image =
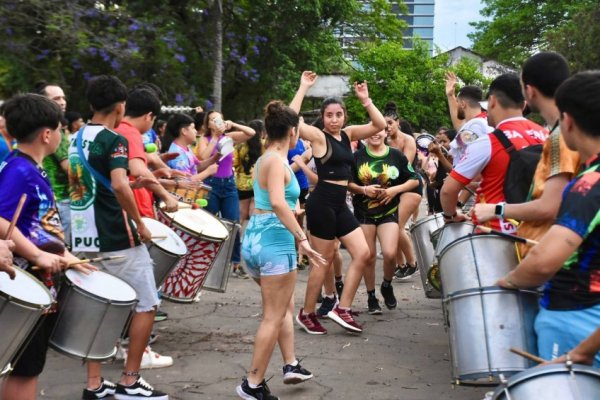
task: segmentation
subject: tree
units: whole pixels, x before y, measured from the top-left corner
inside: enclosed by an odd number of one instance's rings
[[[580,0],[576,1],[564,0],[548,0],[544,1],[534,0],[481,0],[485,5],[480,14],[487,19],[479,22],[471,23],[475,28],[475,32],[469,35],[474,44],[473,49],[483,55],[514,67],[519,67],[528,57],[536,52],[548,48],[547,35],[560,28],[563,24],[568,23],[577,12],[592,4],[596,4],[598,0]]]

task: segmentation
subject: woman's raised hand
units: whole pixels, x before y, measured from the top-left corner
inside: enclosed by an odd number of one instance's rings
[[[318,77],[318,76],[315,72],[311,71],[305,71],[302,73],[301,80],[301,86],[309,87],[313,86],[316,81]]]
[[[368,82],[364,81],[360,83],[354,81],[354,87],[355,93],[358,98],[361,102],[364,102],[368,100],[369,96],[367,83]]]

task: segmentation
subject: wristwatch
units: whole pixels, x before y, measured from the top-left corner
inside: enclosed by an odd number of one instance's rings
[[[501,202],[497,204],[496,204],[494,213],[496,217],[500,218],[504,218],[505,208],[505,202]]]
[[[442,216],[444,220],[452,221],[457,214],[456,210],[452,215],[447,215],[444,213],[442,213]]]

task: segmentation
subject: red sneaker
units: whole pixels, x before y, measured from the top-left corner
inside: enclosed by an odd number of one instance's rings
[[[353,318],[351,309],[345,310],[340,308],[338,304],[334,309],[328,313],[328,317],[335,322],[341,326],[345,329],[351,332],[361,333],[363,330],[362,326],[356,322]]]
[[[327,333],[327,331],[319,322],[317,318],[315,313],[305,314],[303,311],[302,307],[296,317],[296,321],[307,333],[315,335],[322,335]]]

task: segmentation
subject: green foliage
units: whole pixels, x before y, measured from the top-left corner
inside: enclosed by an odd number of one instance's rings
[[[564,24],[568,24],[579,11],[591,5],[597,4],[597,0],[543,0],[481,0],[485,6],[480,13],[486,20],[470,24],[475,27],[475,32],[468,36],[474,41],[473,49],[483,55],[517,68],[531,55],[538,51],[548,48],[549,44],[547,38],[555,32],[559,32]],[[585,30],[589,27],[579,25],[572,25],[572,28]],[[596,25],[598,20],[591,20],[590,25]]]
[[[485,89],[489,83],[478,70],[478,66],[472,61],[464,60],[452,68],[448,67],[448,57],[443,55],[430,58],[428,45],[424,42],[416,39],[413,50],[405,50],[400,43],[390,42],[368,46],[358,54],[358,63],[362,66],[362,70],[351,74],[350,82],[367,80],[371,97],[380,110],[384,109],[386,103],[392,101],[397,104],[401,118],[410,122],[415,129],[424,129],[430,132],[435,132],[439,126],[450,124],[445,89],[445,72],[452,69],[465,84],[478,84]],[[358,100],[351,95],[347,102],[350,123],[365,123],[366,113]]]

